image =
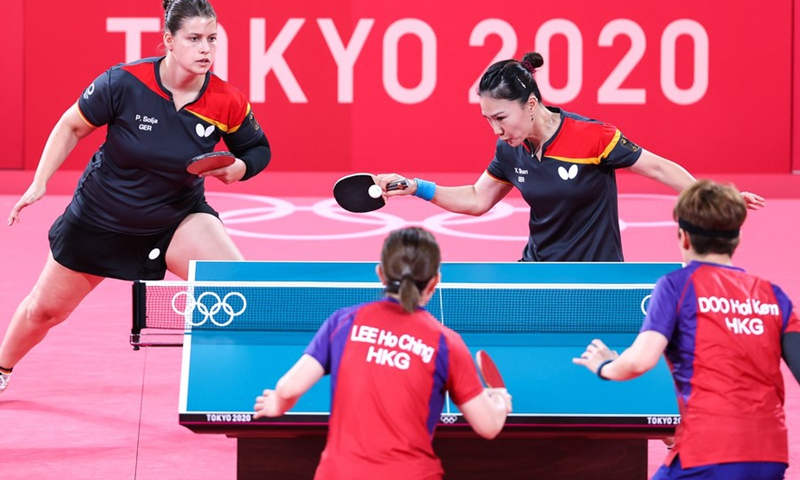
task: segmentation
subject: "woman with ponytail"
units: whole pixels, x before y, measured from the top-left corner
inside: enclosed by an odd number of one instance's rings
[[[275,389],[265,390],[255,401],[255,418],[280,416],[292,407],[301,396],[326,374],[331,374],[332,401],[327,443],[315,476],[315,480],[338,479],[441,479],[443,474],[441,463],[431,447],[434,430],[448,392],[474,430],[484,438],[493,438],[500,432],[511,409],[511,397],[505,389],[483,389],[469,350],[459,335],[445,326],[424,309],[439,282],[440,250],[433,236],[423,229],[412,227],[392,232],[385,241],[376,271],[385,287],[385,297],[377,301],[340,309],[326,320],[297,363],[279,380]],[[379,339],[406,338],[406,343]],[[415,348],[403,348],[411,341]]]
[[[518,189],[530,207],[529,240],[522,253],[520,261],[623,261],[619,222],[615,170],[625,168],[669,186],[679,192],[696,181],[694,177],[679,165],[642,148],[625,137],[615,126],[544,104],[534,73],[545,63],[540,53],[530,52],[521,59],[495,62],[483,75],[478,88],[481,112],[498,137],[494,157],[487,168],[474,185],[447,187],[420,179],[409,179],[409,188],[384,192],[384,196],[415,195],[452,212],[478,216],[487,212],[514,188]],[[760,208],[764,203],[762,197],[749,193],[742,194],[750,209]],[[382,187],[405,177],[397,174],[378,174]]]

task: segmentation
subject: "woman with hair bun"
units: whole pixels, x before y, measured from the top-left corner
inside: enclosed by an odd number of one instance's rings
[[[226,184],[248,179],[262,171],[270,161],[271,148],[243,93],[210,72],[217,46],[217,17],[208,0],[164,0],[164,34],[165,55],[114,66],[95,79],[56,124],[44,148],[31,185],[14,206],[8,218],[9,226],[20,220],[20,211],[44,197],[47,183],[79,141],[102,126],[106,126],[106,139],[87,164],[70,204],[49,231],[51,253],[36,284],[14,313],[0,348],[0,393],[7,387],[13,367],[58,324],[62,322],[105,277],[127,280],[163,278],[167,270],[186,279],[190,260],[242,260],[242,256],[225,229],[216,211],[205,201],[204,177],[214,177]],[[213,151],[221,139],[237,159],[232,165],[196,175],[186,171],[187,163],[195,156]],[[81,366],[72,366],[71,371],[81,371]]]
[[[481,111],[498,138],[494,158],[474,185],[447,187],[420,179],[408,179],[409,188],[384,192],[385,197],[397,195],[416,195],[452,212],[478,216],[487,212],[514,188],[519,189],[530,208],[529,240],[522,253],[521,261],[624,261],[618,219],[618,206],[615,170],[625,168],[669,186],[679,192],[696,181],[694,177],[679,165],[644,149],[629,140],[614,126],[554,107],[544,106],[534,73],[545,62],[539,53],[533,52],[525,55],[521,61],[507,60],[496,62],[482,76],[478,89]],[[750,209],[760,208],[764,203],[762,197],[749,193],[742,193]],[[405,178],[397,174],[377,175],[384,190],[387,184]]]
[[[280,416],[293,407],[297,400],[325,374],[331,374],[331,409],[328,438],[315,476],[316,480],[338,479],[425,480],[442,479],[442,465],[432,448],[433,433],[447,393],[476,432],[484,438],[493,438],[500,432],[512,408],[510,396],[505,388],[483,389],[469,350],[459,335],[438,321],[424,309],[439,282],[440,250],[432,234],[420,228],[410,227],[392,232],[385,241],[376,271],[387,292],[383,299],[338,310],[326,320],[299,360],[278,382],[274,390],[265,390],[256,400],[254,418]],[[389,339],[406,338],[398,343]]]

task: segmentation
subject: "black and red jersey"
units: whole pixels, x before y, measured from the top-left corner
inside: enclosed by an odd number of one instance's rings
[[[494,157],[486,172],[495,180],[516,186],[530,207],[529,241],[523,252],[523,261],[623,261],[623,257],[619,224],[618,201],[615,169],[633,166],[642,153],[640,147],[626,139],[616,127],[555,108],[548,108],[561,114],[562,120],[554,135],[542,146],[541,159],[537,158],[526,146],[512,147],[505,141],[498,140]]]
[[[155,233],[181,221],[193,207],[204,198],[204,180],[186,172],[185,167],[192,157],[213,151],[219,140],[224,140],[229,149],[241,151],[262,141],[264,133],[254,118],[245,95],[212,73],[207,73],[204,84],[196,100],[176,111],[171,94],[161,83],[158,73],[161,57],[145,59],[113,67],[99,76],[84,91],[78,101],[79,112],[86,122],[93,126],[107,125],[106,139],[94,155],[83,173],[69,208],[74,215],[87,224],[122,233],[141,234]]]

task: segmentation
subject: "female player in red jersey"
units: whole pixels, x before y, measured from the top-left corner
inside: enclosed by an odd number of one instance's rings
[[[599,340],[593,340],[580,357],[572,360],[607,380],[626,380],[636,377],[653,368],[664,352],[673,373],[681,419],[676,432],[676,443],[653,479],[783,480],[789,457],[784,408],[784,384],[781,372],[781,356],[800,383],[800,320],[789,298],[780,288],[733,265],[732,256],[739,242],[739,230],[746,217],[746,204],[736,189],[704,180],[690,186],[680,194],[673,215],[679,226],[678,243],[686,266],[659,279],[653,291],[643,325],[634,343],[619,356]]]
[[[439,281],[440,250],[433,236],[428,231],[412,227],[392,232],[384,243],[377,274],[386,288],[386,296],[381,300],[340,309],[326,320],[299,360],[278,382],[274,390],[266,390],[255,401],[255,418],[280,416],[290,409],[302,395],[327,373],[331,375],[332,400],[328,439],[315,475],[316,480],[398,479],[442,479],[442,465],[432,448],[432,437],[448,392],[474,430],[484,438],[493,438],[500,432],[511,409],[511,397],[505,389],[483,389],[469,350],[459,335],[442,324],[424,309]]]

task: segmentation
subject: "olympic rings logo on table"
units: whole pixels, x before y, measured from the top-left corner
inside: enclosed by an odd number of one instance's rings
[[[647,294],[642,300],[640,304],[640,306],[641,310],[644,315],[647,315],[647,311],[649,304],[649,300],[651,299],[652,295],[653,294]]]
[[[203,292],[196,298],[187,291],[180,291],[173,296],[171,303],[174,312],[187,318],[188,323],[192,326],[199,326],[203,325],[208,321],[219,327],[223,327],[227,326],[232,322],[234,318],[242,314],[246,310],[247,302],[244,296],[238,292],[229,292],[224,297],[220,297],[217,293],[210,291]],[[237,310],[227,301],[233,296],[238,297],[241,301],[241,308]],[[218,321],[215,316],[221,311],[230,318],[223,322]],[[185,305],[182,311],[176,305],[176,301],[183,296],[185,296]],[[193,322],[193,314],[195,309],[204,317],[198,322]],[[209,306],[203,303],[205,298],[210,298],[214,301],[213,305]]]
[[[444,414],[440,414],[440,421],[445,424],[452,424],[456,422],[457,418],[457,416],[453,414],[448,414],[442,413]]]

